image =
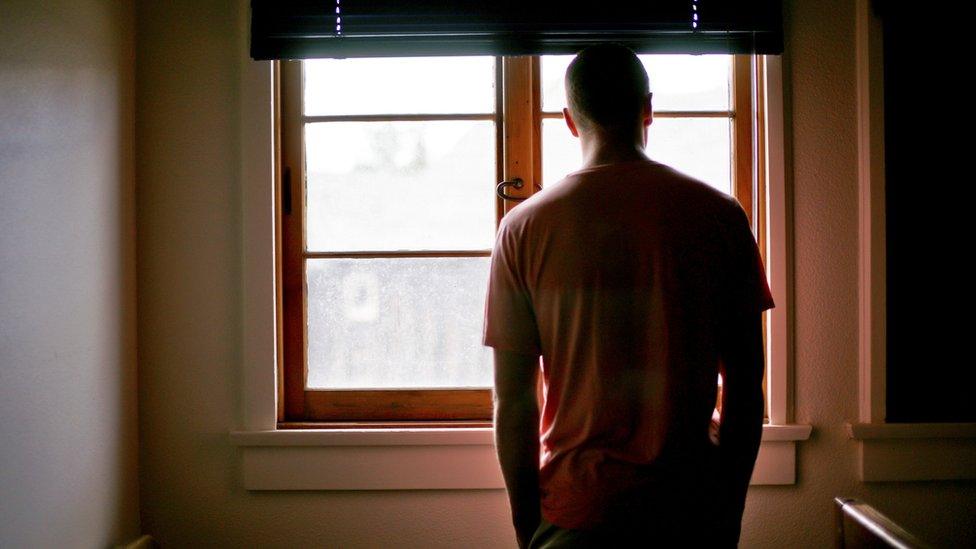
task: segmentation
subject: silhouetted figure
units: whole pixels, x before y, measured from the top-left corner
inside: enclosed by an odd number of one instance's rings
[[[761,312],[774,306],[756,242],[745,213],[736,199],[646,156],[647,130],[653,119],[647,73],[634,52],[620,45],[589,46],[578,54],[566,72],[568,108],[563,110],[568,129],[581,140],[583,167],[514,208],[500,223],[492,258],[485,316],[484,344],[494,347],[496,445],[509,496],[520,547],[605,547],[736,546],[746,492],[760,442],[763,418],[762,378],[764,369]],[[709,434],[720,371],[724,382],[718,444]],[[540,421],[535,389],[541,355],[545,394]]]

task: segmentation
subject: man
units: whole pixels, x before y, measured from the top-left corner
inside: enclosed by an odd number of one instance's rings
[[[762,379],[764,366],[761,329],[761,312],[774,306],[756,244],[744,210],[735,199],[645,156],[648,129],[653,119],[647,74],[634,52],[620,45],[599,45],[582,50],[567,69],[565,122],[583,150],[583,167],[515,208],[501,221],[492,257],[485,314],[484,344],[494,348],[496,445],[520,547],[733,546],[737,543],[745,497],[760,442],[763,413]],[[717,442],[710,434],[719,372],[723,376],[722,413]],[[545,397],[540,419],[535,390],[541,354]]]

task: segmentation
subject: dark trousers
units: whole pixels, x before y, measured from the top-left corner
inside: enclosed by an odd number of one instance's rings
[[[665,548],[689,547],[698,548],[717,548],[736,547],[736,542],[722,541],[715,527],[709,524],[693,524],[689,521],[665,523],[649,517],[646,522],[603,526],[591,529],[568,529],[554,525],[543,519],[529,543],[529,549],[562,549]]]
[[[696,480],[674,481],[663,481],[655,488],[642,491],[628,498],[619,500],[606,509],[606,520],[602,525],[587,529],[569,529],[552,524],[543,519],[529,543],[529,549],[582,548],[669,548],[673,547],[736,548],[739,534],[738,516],[723,507],[715,487],[716,479],[704,471]]]

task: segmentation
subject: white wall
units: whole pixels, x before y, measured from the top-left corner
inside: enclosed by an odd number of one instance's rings
[[[102,547],[132,539],[139,533],[135,377],[135,239],[133,155],[134,42],[132,6],[109,0],[31,2],[27,0],[0,2],[0,547]]]
[[[505,496],[501,491],[325,492],[252,493],[242,490],[237,449],[229,444],[227,433],[241,424],[241,232],[239,52],[247,36],[243,3],[230,1],[140,2],[138,18],[139,314],[142,520],[144,529],[168,545],[386,547],[514,547]],[[743,528],[742,547],[822,547],[832,545],[832,497],[840,495],[862,497],[926,540],[953,546],[976,545],[976,524],[968,519],[976,503],[976,484],[965,482],[862,485],[855,476],[855,443],[846,438],[843,423],[857,418],[857,187],[853,1],[787,1],[787,78],[793,82],[786,95],[792,106],[793,182],[796,258],[796,420],[816,426],[813,439],[799,444],[797,486],[752,488]]]

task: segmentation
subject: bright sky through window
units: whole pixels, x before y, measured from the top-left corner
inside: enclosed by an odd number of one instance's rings
[[[651,158],[698,178],[727,193],[731,193],[732,178],[731,165],[731,120],[726,116],[707,118],[666,118],[662,116],[655,119],[649,131],[647,153]],[[706,111],[725,112],[730,110],[730,57],[718,55],[640,55],[640,59],[648,71],[654,111]],[[568,173],[578,169],[582,162],[579,141],[571,135],[561,119],[546,118],[542,122],[543,170],[543,184],[552,186]],[[543,112],[560,112],[566,105],[564,75],[573,56],[546,56],[542,58],[541,77]]]
[[[465,114],[494,112],[494,59],[490,57],[319,59],[305,61],[305,115],[430,114]]]

